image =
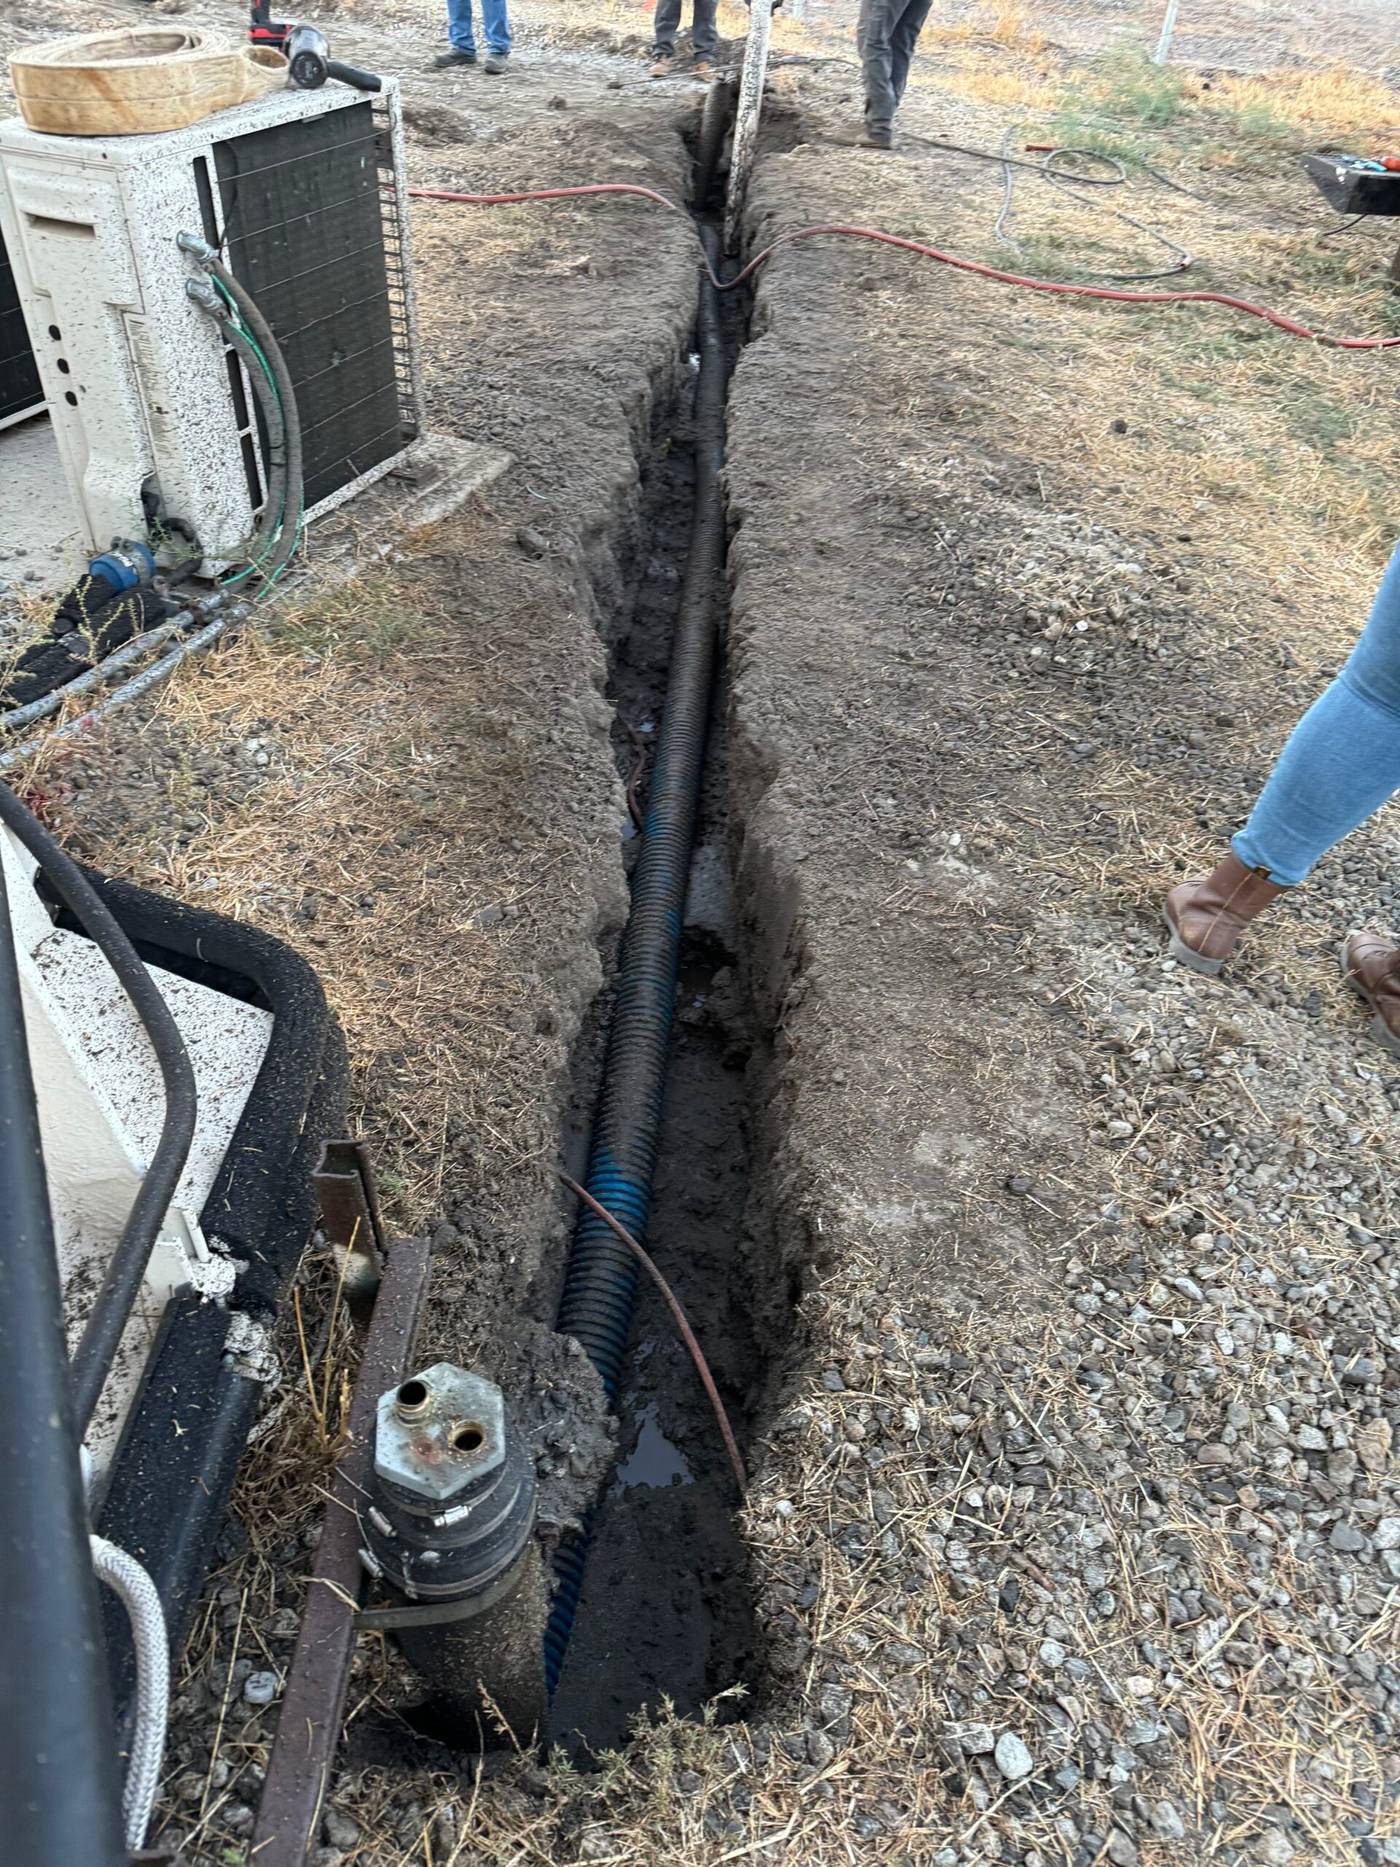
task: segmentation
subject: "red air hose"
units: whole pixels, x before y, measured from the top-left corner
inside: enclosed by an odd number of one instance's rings
[[[1039,279],[1003,270],[909,238],[862,226],[835,223],[814,225],[780,235],[729,280],[719,280],[702,254],[702,259],[717,290],[729,290],[743,283],[782,248],[813,237],[828,236],[862,239],[908,251],[965,272],[1024,289],[1052,294],[1147,306],[1193,303],[1214,304],[1263,320],[1288,334],[1328,346],[1351,350],[1373,350],[1400,347],[1400,337],[1339,337],[1312,329],[1278,311],[1231,294],[1207,290],[1135,290]],[[685,210],[655,190],[631,183],[600,183],[495,194],[472,193],[415,188],[408,191],[411,197],[478,206],[512,205],[597,195],[631,195],[650,201],[689,220]]]

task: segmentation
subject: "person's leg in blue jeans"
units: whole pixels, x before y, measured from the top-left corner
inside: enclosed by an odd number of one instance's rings
[[[447,0],[448,34],[452,48],[466,59],[475,62],[476,52],[472,13],[472,0]]]
[[[508,20],[507,0],[481,0],[482,27],[488,53],[485,68],[489,71],[498,68],[509,56],[512,44],[512,36]]]
[[[1197,971],[1217,974],[1233,952],[1246,925],[1282,891],[1302,884],[1319,858],[1372,815],[1400,789],[1400,552],[1398,548],[1386,571],[1364,632],[1340,673],[1294,730],[1243,829],[1232,840],[1231,852],[1208,878],[1173,889],[1165,902],[1174,956]],[[1364,933],[1350,937],[1343,955],[1347,976],[1376,1014],[1375,1034],[1400,1051],[1400,946]]]

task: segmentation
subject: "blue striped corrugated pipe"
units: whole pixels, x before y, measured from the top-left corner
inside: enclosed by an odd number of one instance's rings
[[[646,1239],[661,1118],[687,884],[698,804],[714,668],[717,606],[723,564],[724,518],[720,482],[723,454],[725,367],[718,294],[702,275],[698,321],[699,372],[695,410],[695,500],[690,545],[674,637],[664,713],[618,972],[616,992],[587,1178],[587,1190],[644,1244]],[[556,1327],[579,1340],[601,1376],[610,1400],[615,1399],[632,1320],[637,1274],[634,1257],[602,1220],[585,1205],[576,1220]],[[547,1681],[551,1694],[557,1684],[576,1613],[591,1532],[591,1515],[581,1535],[565,1539],[555,1557],[556,1589],[545,1639]],[[715,262],[717,249],[706,232],[707,249]]]

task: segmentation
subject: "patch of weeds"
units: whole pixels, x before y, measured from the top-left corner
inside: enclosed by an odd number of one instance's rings
[[[1077,105],[1070,105],[1053,117],[1043,139],[1060,148],[1070,148],[1121,161],[1128,167],[1144,165],[1155,160],[1159,146],[1156,137],[1140,134],[1110,123]]]
[[[1330,398],[1318,393],[1304,393],[1278,402],[1279,412],[1287,430],[1293,438],[1325,453],[1333,453],[1340,443],[1351,439],[1357,429],[1353,413],[1344,406]]]
[[[359,577],[314,594],[293,606],[278,608],[269,618],[265,630],[270,639],[293,649],[323,653],[340,646],[360,651],[375,659],[387,657],[411,645],[433,627],[431,620],[421,614],[398,580],[386,574]]]
[[[1189,92],[1187,81],[1181,74],[1169,68],[1156,65],[1142,52],[1122,49],[1105,59],[1101,68],[1103,85],[1100,95],[1101,106],[1108,112],[1153,127],[1162,127],[1172,122],[1184,108]]]

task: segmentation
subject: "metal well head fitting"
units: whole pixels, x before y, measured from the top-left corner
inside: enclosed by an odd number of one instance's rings
[[[501,1466],[506,1452],[505,1406],[501,1390],[485,1376],[440,1362],[380,1395],[377,1407],[374,1468],[377,1478],[437,1504],[454,1496],[467,1485],[477,1483]]]

